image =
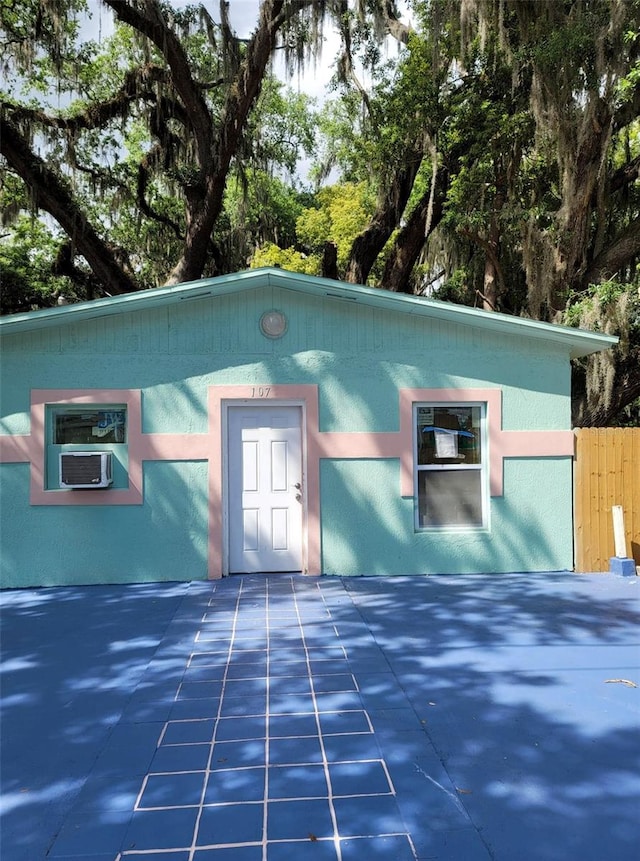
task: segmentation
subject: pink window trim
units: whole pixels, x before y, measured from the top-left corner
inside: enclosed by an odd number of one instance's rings
[[[399,393],[399,432],[322,432],[319,427],[318,385],[275,385],[253,386],[209,386],[209,422],[207,434],[142,433],[141,390],[111,389],[87,389],[33,390],[31,394],[31,433],[24,435],[0,435],[0,462],[31,462],[30,499],[32,505],[137,505],[143,502],[143,460],[209,460],[209,576],[214,579],[223,575],[223,548],[222,496],[223,480],[221,419],[223,402],[256,402],[273,400],[299,403],[303,406],[307,507],[305,569],[312,575],[321,571],[319,474],[321,458],[354,459],[399,458],[401,495],[409,498],[414,496],[413,407],[414,403],[486,403],[489,441],[489,475],[491,496],[503,495],[503,462],[506,457],[573,457],[574,438],[572,430],[542,431],[506,431],[502,429],[502,393],[500,389],[401,389]],[[46,445],[45,405],[120,403],[127,405],[128,430],[129,489],[103,491],[48,491],[44,489]]]
[[[414,448],[413,407],[415,403],[464,403],[471,402],[486,403],[489,441],[489,475],[491,496],[503,496],[503,460],[508,457],[533,457],[574,456],[574,436],[572,430],[544,431],[506,431],[502,429],[502,393],[500,389],[401,389],[399,393],[400,431],[395,433],[347,432],[318,432],[317,448],[321,458],[399,458],[401,466],[401,496],[414,497]]]
[[[31,391],[31,434],[12,437],[0,437],[0,462],[31,462],[30,491],[31,505],[140,505],[143,501],[143,460],[205,460],[209,458],[209,439],[207,434],[146,434],[142,433],[141,390],[111,389],[57,389]],[[46,406],[95,404],[121,403],[127,406],[128,469],[129,483],[128,489],[58,491],[45,489],[46,427]]]
[[[487,404],[487,417],[489,444],[489,483],[491,496],[503,496],[503,460],[508,457],[552,457],[563,456],[574,457],[574,435],[572,430],[538,430],[506,431],[502,429],[502,389],[488,389],[400,389],[400,436],[402,443],[399,455],[401,462],[401,495],[407,497],[414,496],[413,475],[413,405],[420,402],[435,403],[450,403],[483,402]]]
[[[140,456],[141,418],[141,394],[139,390],[114,390],[104,389],[88,390],[63,389],[59,390],[31,390],[31,466],[30,501],[32,505],[133,505],[142,503],[142,466]],[[54,491],[45,489],[46,459],[46,406],[96,404],[121,403],[127,406],[127,429],[129,464],[129,489]]]

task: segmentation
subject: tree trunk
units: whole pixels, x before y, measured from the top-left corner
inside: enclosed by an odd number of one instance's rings
[[[183,254],[169,276],[167,283],[172,284],[198,279],[203,273],[212,232],[223,207],[224,191],[231,162],[239,147],[250,111],[259,95],[268,64],[274,49],[277,32],[284,22],[283,12],[284,0],[265,0],[261,8],[258,26],[247,48],[247,54],[241,66],[236,80],[229,90],[217,138],[213,143],[211,152],[207,154],[199,166],[205,177],[202,187],[195,186],[191,191],[187,217],[187,230]],[[202,117],[194,119],[196,123],[211,121]]]
[[[574,365],[572,376],[572,422],[575,427],[604,427],[610,425],[612,420],[626,407],[640,397],[640,350],[636,347],[623,359],[616,358],[616,369],[614,383],[608,400],[604,401],[601,390],[590,395],[587,384],[588,367]],[[594,361],[592,356],[589,361]]]
[[[435,187],[432,195],[430,190],[426,192],[411,213],[405,225],[400,230],[392,251],[386,262],[381,284],[384,288],[392,291],[410,294],[414,292],[410,279],[412,270],[419,258],[428,236],[435,228],[442,218],[448,177],[448,171],[444,168],[440,168],[437,173]]]
[[[584,115],[577,131],[569,119],[565,129],[562,118],[558,132],[558,165],[560,170],[562,203],[557,213],[556,223],[558,227],[557,238],[552,257],[554,263],[550,281],[549,301],[552,308],[560,309],[564,307],[568,289],[579,285],[587,267],[589,251],[592,247],[593,218],[599,185],[606,181],[606,172],[602,170],[611,135],[611,115],[608,104],[602,99],[592,94],[584,109]]]
[[[483,290],[483,310],[492,311],[498,310],[501,304],[500,299],[505,290],[504,278],[500,264],[499,256],[501,236],[499,220],[499,215],[505,204],[507,192],[506,185],[506,177],[503,170],[498,168],[496,172],[496,192],[490,218],[490,223],[486,248]],[[494,165],[501,156],[494,152]]]
[[[614,241],[597,256],[585,274],[583,281],[585,288],[590,284],[599,283],[608,279],[622,270],[640,256],[640,216],[634,220],[618,235]]]
[[[355,284],[365,284],[372,267],[393,231],[399,224],[414,184],[416,176],[422,160],[422,153],[418,151],[410,153],[404,167],[394,173],[392,185],[380,196],[376,212],[366,230],[356,237],[352,246],[344,280]]]
[[[337,250],[336,243],[328,241],[324,243],[322,262],[322,277],[335,280],[339,280]]]

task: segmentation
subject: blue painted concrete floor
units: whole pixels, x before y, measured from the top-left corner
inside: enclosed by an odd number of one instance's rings
[[[609,575],[536,575],[319,579],[282,575],[232,577],[220,582],[46,589],[2,592],[2,807],[0,855],[4,861],[309,861],[481,861],[636,861],[640,835],[640,686],[639,658],[640,580]]]

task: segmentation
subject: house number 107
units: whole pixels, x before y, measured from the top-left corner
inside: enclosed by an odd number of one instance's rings
[[[265,398],[270,396],[271,386],[261,386],[259,387],[252,387],[251,392],[251,398]]]

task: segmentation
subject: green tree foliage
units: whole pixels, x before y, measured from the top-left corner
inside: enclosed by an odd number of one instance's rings
[[[288,242],[294,193],[275,182],[291,176],[302,153],[309,156],[314,145],[314,115],[306,98],[286,90],[272,78],[271,62],[278,51],[292,72],[318,52],[326,19],[343,31],[345,46],[340,66],[342,78],[350,74],[350,33],[373,23],[378,34],[398,26],[389,0],[361,5],[353,15],[347,0],[260,0],[254,32],[249,39],[239,38],[230,26],[228,2],[220,1],[216,21],[205,4],[188,5],[178,0],[1,0],[0,5],[0,42],[4,85],[0,104],[0,166],[5,176],[22,180],[30,210],[52,216],[68,239],[66,253],[61,256],[60,271],[80,285],[90,283],[89,295],[120,293],[164,283],[174,283],[243,267],[256,241]],[[91,14],[115,26],[99,43],[83,41],[83,27]],[[229,210],[243,189],[242,206]],[[262,204],[262,216],[256,222],[257,202]]]
[[[91,280],[94,293],[119,293],[163,283],[174,283],[244,266],[250,251],[239,227],[246,226],[248,239],[286,239],[287,229],[273,221],[242,225],[239,211],[228,212],[238,186],[247,189],[255,180],[254,199],[272,204],[278,216],[286,212],[283,198],[292,195],[275,181],[292,173],[301,154],[310,152],[313,145],[313,116],[306,98],[286,90],[271,77],[270,61],[279,46],[292,58],[312,53],[320,42],[323,16],[337,12],[341,3],[306,0],[263,0],[252,38],[238,39],[228,20],[228,3],[220,3],[217,23],[203,5],[186,6],[155,0],[38,0],[0,3],[0,39],[5,83],[0,110],[0,150],[5,178],[21,178],[30,209],[53,217],[68,238],[65,274],[79,285]],[[98,43],[82,41],[82,25],[93,11],[114,22],[113,33]]]
[[[312,275],[320,275],[322,264],[320,255],[308,254],[297,250],[293,247],[282,248],[274,243],[269,242],[262,245],[255,251],[251,264],[252,268],[267,267],[276,267],[303,274]]]
[[[339,269],[344,270],[355,238],[367,225],[373,213],[373,201],[370,190],[365,183],[344,183],[323,188],[317,194],[315,199],[316,205],[306,209],[299,217],[296,225],[298,241],[310,251],[320,252],[328,240],[336,246]]]
[[[375,200],[367,183],[346,183],[320,188],[310,205],[302,208],[295,223],[294,243],[287,247],[268,242],[257,248],[251,262],[253,268],[272,265],[298,272],[315,275],[326,274],[324,261],[328,244],[335,250],[335,262],[337,273],[344,272],[354,240],[368,224],[374,210]]]
[[[569,325],[583,325],[620,335],[620,347],[575,367],[574,422],[603,425],[628,412],[640,395],[640,333],[638,329],[640,226],[638,179],[640,168],[640,0],[410,0],[411,26],[402,23],[391,0],[262,0],[253,36],[243,41],[231,30],[224,1],[215,22],[206,8],[151,0],[27,0],[18,4],[0,0],[1,30],[6,85],[0,115],[0,151],[4,159],[4,214],[47,213],[61,227],[51,271],[73,283],[76,296],[119,292],[267,263]],[[330,18],[341,34],[332,101],[320,112],[270,77],[270,59],[282,48],[292,70],[309,61],[321,41],[323,20]],[[81,25],[89,9],[113,14],[116,29],[98,45],[81,42]],[[318,151],[309,176],[316,193],[301,192],[292,178],[301,155],[307,158]],[[44,292],[50,297],[60,290],[54,283]]]
[[[640,166],[639,109],[640,5],[637,0],[468,0],[463,4],[441,0],[414,0],[414,28],[396,65],[381,66],[373,88],[362,100],[360,113],[351,101],[323,124],[331,138],[325,150],[350,181],[365,178],[377,195],[376,211],[366,228],[355,240],[343,276],[360,283],[379,272],[381,286],[559,323],[587,325],[620,336],[620,346],[575,368],[574,421],[581,424],[605,424],[640,395],[640,338],[634,320],[639,286],[640,232],[638,177]],[[357,122],[357,130],[346,128],[347,114]]]
[[[17,313],[73,301],[77,298],[73,285],[66,277],[55,275],[57,258],[64,244],[41,220],[22,215],[17,219],[11,232],[0,237],[0,283],[2,287],[0,294],[0,313]]]
[[[483,137],[484,149],[464,155],[462,169],[452,182],[445,221],[450,261],[475,265],[474,293],[489,307],[557,322],[577,323],[620,335],[620,346],[577,367],[574,376],[574,421],[578,424],[605,424],[640,395],[640,332],[637,327],[640,245],[638,174],[640,164],[638,63],[640,55],[640,4],[635,0],[593,0],[560,4],[553,2],[494,2],[480,0],[466,5],[467,17],[461,20],[462,62],[481,82],[474,90],[482,100],[482,111],[490,120]]]

